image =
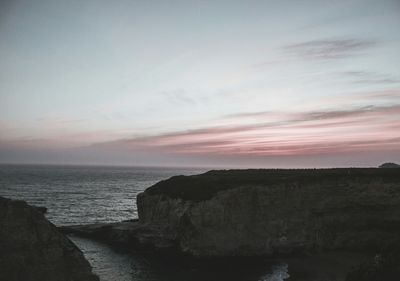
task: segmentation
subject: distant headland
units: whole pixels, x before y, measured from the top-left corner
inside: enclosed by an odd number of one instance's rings
[[[379,166],[379,168],[400,168],[400,165],[395,163],[387,162],[389,163],[385,163]]]

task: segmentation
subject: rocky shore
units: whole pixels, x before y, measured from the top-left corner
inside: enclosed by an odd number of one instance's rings
[[[100,223],[85,225],[63,226],[58,229],[65,234],[74,234],[82,237],[96,239],[117,246],[128,247],[136,251],[164,254],[179,254],[179,251],[175,236],[171,236],[169,232],[162,226],[155,224],[142,224],[137,220],[132,220],[115,223]]]
[[[93,281],[99,280],[97,276],[92,273],[91,267],[84,257],[82,253],[68,238],[58,231],[54,225],[47,221],[43,214],[46,209],[30,206],[23,201],[12,200],[0,197],[0,280],[11,281]]]
[[[360,168],[341,169],[269,170],[231,170],[211,171],[200,175],[188,176],[177,176],[160,182],[149,188],[137,197],[139,220],[110,224],[64,227],[62,231],[99,239],[111,243],[124,245],[132,249],[170,253],[178,253],[197,258],[224,258],[286,255],[296,253],[316,253],[341,250],[368,253],[372,259],[377,255],[385,255],[385,251],[400,243],[400,172],[396,169]],[[352,276],[359,276],[363,268],[361,264],[358,271],[356,267]],[[397,274],[397,264],[387,263],[389,267],[395,268],[392,275]]]

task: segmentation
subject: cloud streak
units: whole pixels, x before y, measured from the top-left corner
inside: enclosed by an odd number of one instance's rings
[[[400,104],[391,106],[369,106],[346,110],[320,111],[279,113],[269,112],[248,113],[225,117],[236,122],[231,125],[217,126],[193,130],[174,132],[167,134],[122,140],[100,144],[104,147],[127,148],[135,150],[142,150],[159,151],[182,154],[252,155],[263,156],[329,154],[363,151],[369,150],[373,151],[389,149],[400,149],[400,133],[392,129],[400,126]]]
[[[308,60],[325,60],[340,59],[350,57],[356,55],[360,52],[370,48],[377,44],[377,42],[372,40],[364,40],[358,39],[352,38],[354,39],[337,39],[317,40],[307,41],[295,44],[287,45],[282,48],[285,53],[290,56],[297,57]]]
[[[400,79],[394,77],[389,75],[386,75],[378,73],[365,71],[346,71],[338,73],[339,76],[350,79],[352,83],[363,84],[384,84],[382,85],[391,84],[398,84],[400,83]]]

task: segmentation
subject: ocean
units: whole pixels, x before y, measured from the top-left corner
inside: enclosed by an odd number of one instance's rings
[[[130,219],[137,218],[136,195],[150,186],[159,181],[175,175],[186,175],[204,173],[207,169],[191,168],[153,168],[131,167],[67,166],[23,165],[0,165],[0,196],[15,199],[22,199],[35,206],[43,206],[49,208],[46,217],[57,226],[101,222],[114,222]],[[71,236],[71,240],[80,248],[91,264],[95,273],[99,275],[101,281],[229,281],[281,281],[288,277],[287,272],[287,264],[279,261],[267,261],[251,265],[242,266],[222,265],[213,266],[183,265],[171,261],[145,256],[126,250],[112,248],[102,243],[77,237]]]

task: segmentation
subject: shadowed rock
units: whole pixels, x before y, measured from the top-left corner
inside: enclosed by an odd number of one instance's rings
[[[48,213],[47,212],[47,208],[43,206],[31,206],[35,208],[40,212],[44,214]]]
[[[81,251],[66,237],[57,230],[55,226],[45,219],[43,213],[36,208],[28,205],[23,201],[12,200],[0,197],[0,279],[10,281],[97,281],[98,277],[92,273],[90,265],[85,259]]]
[[[400,252],[398,247],[394,252],[393,249],[387,250],[382,253],[377,254],[372,258],[367,261],[362,263],[356,267],[347,274],[346,281],[379,281],[383,280],[388,281],[398,281],[400,278]]]
[[[212,171],[199,175],[174,177],[156,184],[137,196],[137,201],[140,223],[144,225],[157,225],[163,228],[170,237],[174,237],[181,251],[197,257],[268,255],[304,251],[336,250],[336,249],[377,251],[382,247],[400,243],[400,173],[395,169],[359,168],[340,169],[267,170],[236,170]]]
[[[132,220],[130,221],[125,221],[117,223],[98,223],[86,225],[76,225],[59,227],[60,231],[66,234],[75,234],[79,236],[96,239],[118,246],[129,247],[129,248],[146,252],[171,253],[177,251],[176,244],[176,237],[171,237],[168,232],[162,226],[149,224],[146,225],[140,224],[138,220]]]

